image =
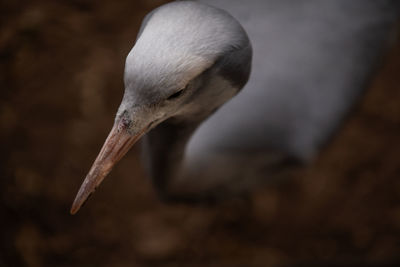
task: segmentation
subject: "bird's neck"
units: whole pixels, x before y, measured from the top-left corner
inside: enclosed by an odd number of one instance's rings
[[[145,165],[154,185],[161,197],[168,192],[169,183],[179,170],[183,161],[185,148],[188,141],[202,120],[180,120],[172,118],[159,125],[145,136],[142,141]]]

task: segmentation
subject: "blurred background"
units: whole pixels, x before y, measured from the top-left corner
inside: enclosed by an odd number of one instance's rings
[[[123,71],[125,57],[133,44],[141,21],[145,14],[165,0],[115,1],[73,0],[69,1],[14,1],[0,2],[0,137],[1,143],[0,178],[0,266],[295,266],[400,266],[400,235],[400,43],[395,42],[372,81],[369,89],[334,140],[313,164],[285,183],[264,188],[244,198],[228,200],[212,206],[165,205],[158,200],[140,165],[137,146],[121,161],[83,209],[75,216],[69,215],[69,208],[81,183],[113,123],[114,116],[123,94]]]

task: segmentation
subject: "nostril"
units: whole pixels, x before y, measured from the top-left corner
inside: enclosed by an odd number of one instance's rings
[[[132,123],[132,121],[128,119],[124,118],[122,120],[122,124],[124,128],[130,128],[130,127]]]
[[[120,118],[119,127],[121,129],[127,129],[131,128],[132,124],[133,124],[131,119],[130,119],[127,111],[125,111],[121,114]]]
[[[128,128],[131,123],[131,122],[126,119],[122,119],[122,125],[126,128]]]

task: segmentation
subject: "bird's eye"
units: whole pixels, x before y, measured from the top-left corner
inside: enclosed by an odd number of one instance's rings
[[[173,100],[181,96],[184,90],[185,89],[182,89],[174,93],[167,98],[167,100]]]

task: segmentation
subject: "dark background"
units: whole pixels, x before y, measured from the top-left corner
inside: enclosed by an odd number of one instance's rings
[[[0,130],[1,150],[0,211],[1,217],[0,266],[315,266],[381,266],[396,263],[400,258],[400,92],[399,88],[400,46],[397,41],[382,63],[382,69],[374,76],[370,88],[334,140],[313,164],[285,183],[264,188],[245,198],[229,200],[212,206],[165,205],[158,200],[140,165],[137,146],[121,161],[84,208],[75,216],[69,215],[69,208],[81,182],[98,152],[111,126],[123,92],[122,77],[125,57],[133,44],[141,20],[146,13],[163,2],[158,0],[124,1],[75,1],[16,1],[0,2]]]

